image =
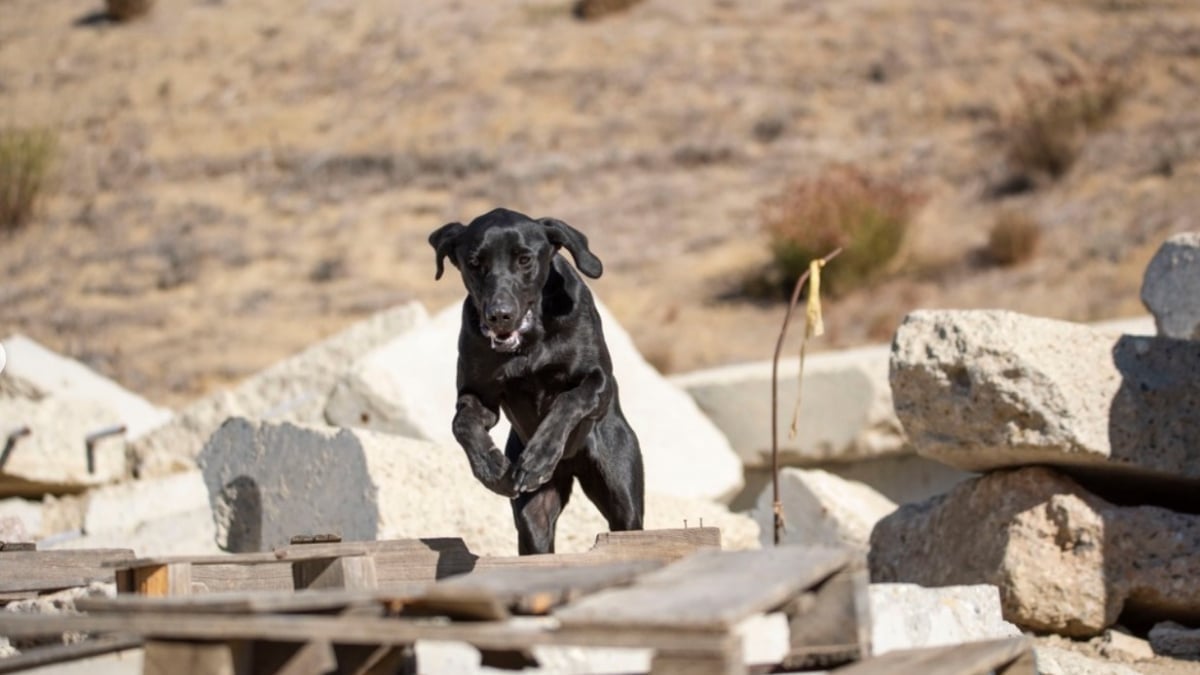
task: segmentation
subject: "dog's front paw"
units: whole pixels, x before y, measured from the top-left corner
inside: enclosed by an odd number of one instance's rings
[[[562,455],[562,447],[546,448],[536,443],[532,443],[523,450],[519,459],[513,464],[511,483],[516,492],[531,492],[537,489],[551,478],[559,460]]]
[[[511,477],[511,465],[503,453],[496,449],[469,457],[472,472],[478,481],[490,490],[507,498],[513,498],[519,493],[513,485]]]

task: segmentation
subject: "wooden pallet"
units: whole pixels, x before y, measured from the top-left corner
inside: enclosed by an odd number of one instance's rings
[[[393,672],[411,657],[411,645],[419,640],[450,640],[476,645],[489,665],[521,667],[531,661],[530,649],[539,645],[653,649],[653,673],[746,673],[736,624],[759,613],[783,611],[791,621],[792,649],[787,661],[791,666],[829,664],[859,659],[869,651],[865,606],[866,580],[861,558],[841,549],[788,547],[761,551],[722,552],[715,528],[696,529],[607,534],[586,554],[495,558],[472,556],[458,540],[318,543],[284,547],[272,553],[235,557],[127,559],[112,564],[124,592],[115,599],[82,599],[77,606],[87,615],[0,617],[0,634],[21,637],[74,631],[144,638],[146,646],[146,673],[254,673]],[[211,592],[214,578],[234,591]]]

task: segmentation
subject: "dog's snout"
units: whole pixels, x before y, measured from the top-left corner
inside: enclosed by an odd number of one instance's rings
[[[495,329],[510,331],[514,328],[514,324],[516,309],[514,305],[505,301],[497,301],[488,304],[485,308],[484,317],[489,326]]]

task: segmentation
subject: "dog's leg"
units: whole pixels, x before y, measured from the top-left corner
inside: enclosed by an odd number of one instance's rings
[[[565,467],[560,467],[554,474],[552,479],[533,492],[523,493],[511,501],[516,528],[518,532],[518,551],[520,555],[555,553],[555,536],[557,520],[569,500],[574,478],[571,472]]]
[[[510,465],[509,461],[495,445],[488,432],[497,422],[499,418],[497,411],[488,408],[475,395],[465,394],[459,397],[456,414],[452,424],[452,429],[455,437],[465,451],[473,474],[485,487],[505,497],[513,497],[516,493],[509,479]]]
[[[597,367],[586,375],[578,386],[559,395],[554,402],[521,453],[519,459],[515,459],[511,468],[513,488],[519,492],[530,492],[550,479],[563,455],[568,439],[589,416],[594,416],[606,402],[604,395],[611,386],[609,378]]]
[[[635,434],[626,422],[614,413],[597,427],[580,459],[576,475],[584,492],[606,519],[611,531],[643,530],[644,502],[644,473],[639,445]]]

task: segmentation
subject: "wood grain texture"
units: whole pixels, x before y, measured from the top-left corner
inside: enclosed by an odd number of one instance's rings
[[[782,663],[787,669],[828,668],[859,660],[871,655],[871,632],[869,610],[869,581],[865,559],[857,555],[854,561],[810,591],[802,594],[785,605],[783,609],[789,620],[790,651]]]
[[[751,615],[776,608],[801,592],[819,583],[849,563],[851,554],[841,549],[814,547],[782,547],[755,551],[703,551],[658,571],[642,576],[631,587],[597,593],[555,613],[565,626],[622,626],[652,628],[688,628],[715,631],[727,630]]]
[[[17,672],[35,668],[84,659],[111,653],[141,647],[144,641],[139,637],[113,636],[102,636],[67,645],[59,644],[28,649],[16,655],[0,659],[0,673]]]
[[[1031,640],[1023,637],[1013,638],[921,649],[894,651],[833,671],[838,675],[986,675],[995,671],[1011,675],[1034,675]],[[1016,666],[1017,670],[1010,669],[1010,665]]]

